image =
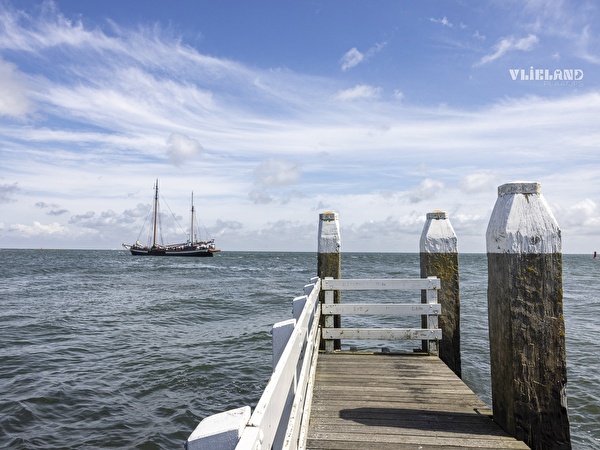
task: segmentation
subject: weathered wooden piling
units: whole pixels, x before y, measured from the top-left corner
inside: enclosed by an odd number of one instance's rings
[[[322,279],[326,277],[331,277],[337,279],[341,278],[341,243],[338,214],[335,212],[324,212],[319,215],[318,240],[318,254],[317,275]],[[333,326],[337,328],[341,327],[341,317],[335,314]],[[337,290],[334,294],[334,303],[341,303],[341,294]],[[341,347],[340,340],[334,340],[334,349],[339,350]],[[324,304],[324,292],[320,292],[320,302]],[[320,347],[323,351],[325,349],[323,340],[321,340]],[[320,320],[326,320],[323,316]]]
[[[421,277],[436,276],[441,279],[441,289],[438,295],[438,301],[442,306],[442,312],[438,319],[442,334],[442,339],[438,345],[439,356],[456,375],[461,377],[460,328],[460,304],[458,254],[457,237],[446,212],[442,211],[435,211],[428,214],[420,239],[420,263]],[[427,341],[423,341],[423,351],[429,351],[425,348]],[[421,302],[427,302],[424,297]],[[426,315],[423,320],[427,320]]]
[[[498,187],[498,197],[491,216],[486,235],[488,263],[488,305],[492,385],[493,417],[508,433],[525,442],[533,449],[571,449],[566,390],[567,377],[564,318],[563,311],[561,230],[541,193],[541,184],[533,182],[514,182]]]

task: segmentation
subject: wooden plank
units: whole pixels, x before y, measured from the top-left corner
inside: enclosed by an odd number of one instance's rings
[[[325,290],[414,290],[440,289],[441,283],[439,279],[432,277],[433,278],[411,279],[323,279],[321,288]]]
[[[441,314],[441,305],[437,304],[413,304],[327,304],[323,305],[322,314],[362,315],[370,314],[375,315],[405,316],[420,315],[437,315]]]
[[[433,340],[442,338],[442,334],[440,329],[412,329],[390,328],[324,328],[322,331],[322,336],[324,340],[339,339],[368,340]]]
[[[334,353],[330,354],[319,354],[308,435],[307,449],[339,450],[360,449],[378,450],[383,449],[426,449],[435,450],[448,449],[528,449],[525,444],[509,436],[492,420],[489,408],[437,357],[385,354]]]

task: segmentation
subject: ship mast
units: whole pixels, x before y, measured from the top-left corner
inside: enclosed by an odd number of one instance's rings
[[[152,248],[156,247],[157,222],[158,206],[158,178],[156,181],[155,188],[154,209],[154,213],[153,234],[153,243]]]
[[[195,241],[194,230],[194,205],[193,196],[193,192],[192,190],[191,199],[191,219],[190,232],[191,244],[193,245]]]

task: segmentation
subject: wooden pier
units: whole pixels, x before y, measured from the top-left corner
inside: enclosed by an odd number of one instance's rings
[[[343,353],[319,354],[313,393],[306,448],[331,450],[432,449],[529,449],[526,444],[510,436],[493,421],[491,410],[436,356],[402,354],[341,352]]]
[[[435,353],[441,334],[437,326],[437,316],[443,312],[436,300],[441,281],[435,277],[416,279],[321,279],[316,277],[303,289],[306,295],[293,299],[294,319],[276,324],[273,329],[273,374],[252,414],[248,406],[209,417],[201,422],[187,442],[187,450],[215,449],[232,450],[303,449],[360,450],[399,449],[504,449],[529,449],[526,444],[508,435],[492,418],[490,410]],[[424,340],[428,353],[383,353],[345,352],[334,349],[334,341],[339,339],[395,339]],[[428,317],[421,322],[428,328],[409,329],[397,328],[336,328],[333,319],[334,314],[365,314]],[[425,303],[334,303],[333,291],[408,290],[425,291],[422,298]]]
[[[501,186],[487,234],[488,258],[488,290],[493,412],[461,381],[460,316],[456,236],[443,210],[429,214],[421,239],[421,279],[343,279],[340,270],[340,242],[337,212],[320,213],[317,275],[303,288],[304,295],[293,299],[293,318],[273,325],[273,374],[253,411],[246,406],[204,418],[186,441],[186,450],[280,450],[485,449],[571,450],[570,435],[566,401],[566,365],[563,316],[560,230],[541,195],[538,183],[518,182]],[[401,339],[420,342],[422,354],[363,353],[342,351],[341,340],[359,341],[368,340],[388,341]],[[341,316],[368,315],[420,317],[420,328],[344,328]],[[397,304],[394,294],[378,305],[368,293],[357,303],[342,302],[342,291],[389,291],[413,290],[417,301]]]

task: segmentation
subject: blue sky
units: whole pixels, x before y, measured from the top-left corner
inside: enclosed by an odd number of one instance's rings
[[[449,1],[429,2],[407,1],[182,1],[0,1],[0,247],[39,248],[115,248],[138,237],[150,206],[154,179],[160,179],[162,197],[185,229],[192,190],[203,228],[223,250],[316,251],[318,214],[329,209],[339,212],[343,251],[383,251],[416,252],[426,213],[438,209],[448,212],[462,252],[485,252],[485,230],[501,184],[518,180],[537,181],[561,228],[565,253],[589,253],[600,248],[600,80],[600,5],[593,1]],[[178,226],[164,217],[165,240],[177,240]],[[555,73],[576,74],[577,80],[549,80]],[[541,70],[537,80],[525,80],[531,68]]]

